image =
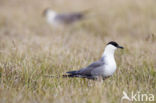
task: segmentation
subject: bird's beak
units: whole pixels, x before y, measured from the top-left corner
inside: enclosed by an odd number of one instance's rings
[[[43,18],[46,14],[47,12],[47,9],[43,11],[42,14]]]
[[[119,46],[116,48],[124,49],[124,47],[120,46]]]

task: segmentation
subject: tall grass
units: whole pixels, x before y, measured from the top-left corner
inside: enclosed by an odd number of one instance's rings
[[[122,92],[125,91],[129,94],[133,91],[135,92],[139,91],[142,93],[150,93],[156,95],[156,58],[155,54],[156,48],[156,0],[144,0],[140,1],[136,0],[101,0],[97,1],[91,0],[67,0],[69,1],[63,0],[17,0],[11,1],[1,0],[0,3],[0,75],[0,103],[62,103],[119,103],[122,96],[123,96]],[[87,80],[88,79],[74,78],[49,78],[44,75],[63,75],[66,71],[79,69],[86,66],[92,62],[98,60],[101,56],[107,42],[112,41],[112,39],[125,47],[124,51],[117,50],[115,56],[118,68],[114,75],[103,82]],[[47,24],[41,14],[43,10],[49,6],[59,12],[72,12],[85,10],[89,8],[90,11],[86,19],[61,29],[57,29]],[[128,100],[123,102],[128,103]]]

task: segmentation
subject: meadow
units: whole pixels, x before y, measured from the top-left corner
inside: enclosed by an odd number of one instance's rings
[[[120,103],[123,95],[123,90],[131,96],[131,92],[149,93],[155,95],[155,101],[153,102],[146,101],[141,103],[156,103],[156,0],[0,0],[0,103]],[[66,71],[79,69],[86,66],[94,61],[98,60],[102,55],[105,45],[110,41],[116,41],[126,49],[122,50],[117,50],[115,54],[117,65],[117,70],[112,77],[109,78],[102,82],[89,80],[80,78],[54,78],[46,77],[46,75],[52,75],[56,76],[65,74]],[[45,22],[45,19],[42,15],[43,10],[48,7],[51,8],[61,13],[82,11],[86,10],[90,11],[86,15],[85,19],[70,26],[67,26],[61,29],[55,28]],[[132,103],[126,100],[125,99],[122,103]],[[135,101],[131,102],[135,103]]]

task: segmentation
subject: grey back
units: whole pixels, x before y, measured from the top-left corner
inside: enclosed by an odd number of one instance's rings
[[[70,13],[68,14],[58,14],[55,18],[56,21],[61,23],[68,24],[72,23],[83,18],[85,16],[83,14],[79,13]]]
[[[104,73],[103,67],[104,69],[104,64],[105,64],[103,60],[101,59],[99,60],[95,62],[94,62],[85,68],[83,68],[78,71],[77,70],[78,74],[83,75],[93,76],[97,76],[102,75],[103,71]]]

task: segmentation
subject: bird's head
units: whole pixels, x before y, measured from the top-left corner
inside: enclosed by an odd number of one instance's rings
[[[51,16],[49,15],[55,15],[56,14],[55,11],[51,10],[50,8],[46,8],[43,12],[42,15],[45,16],[49,16],[47,15]]]
[[[114,53],[117,48],[123,49],[124,48],[117,43],[113,41],[112,41],[108,43],[107,44],[105,48],[105,51],[103,52],[108,53]]]
[[[107,46],[108,48],[116,50],[118,48],[122,49],[124,48],[117,43],[113,41],[112,41],[108,43],[107,42]]]

